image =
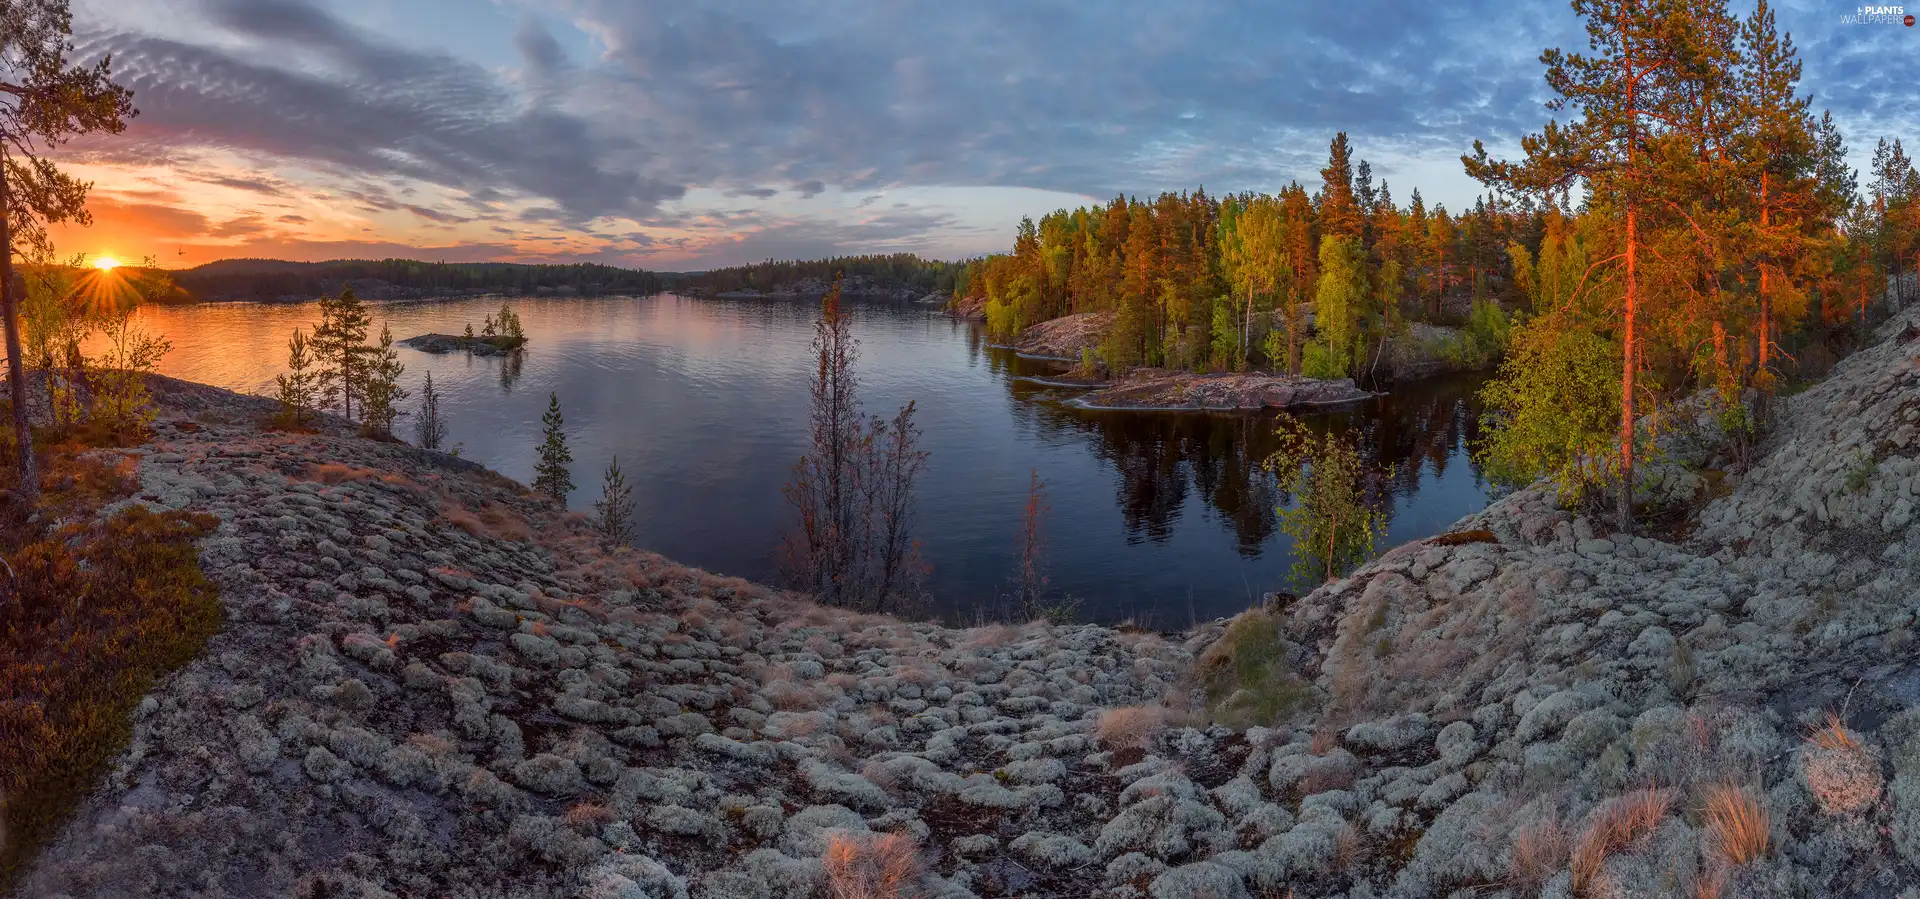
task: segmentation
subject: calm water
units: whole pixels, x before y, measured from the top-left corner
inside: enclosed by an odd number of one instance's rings
[[[1062,404],[1072,393],[1024,381],[1054,368],[986,347],[975,327],[913,306],[855,306],[863,401],[870,414],[916,400],[931,459],[921,488],[916,532],[933,567],[930,583],[937,611],[964,618],[992,602],[1011,571],[1030,469],[1039,469],[1052,511],[1046,523],[1052,586],[1083,600],[1082,617],[1106,622],[1127,617],[1167,628],[1240,610],[1263,591],[1283,587],[1293,557],[1272,510],[1284,500],[1258,466],[1272,449],[1272,416],[1205,417],[1191,414],[1092,413]],[[790,519],[779,489],[803,450],[813,306],[791,302],[698,300],[668,297],[515,300],[531,341],[520,361],[401,351],[411,389],[430,371],[443,393],[451,435],[465,456],[529,482],[548,392],[561,397],[575,462],[573,508],[590,508],[609,458],[617,453],[638,500],[638,544],[688,564],[756,579],[772,578],[772,552]],[[1310,416],[1315,425],[1356,429],[1369,456],[1395,464],[1388,545],[1437,533],[1460,516],[1484,507],[1488,493],[1465,453],[1478,419],[1472,379],[1413,386],[1346,412]],[[248,392],[270,393],[291,331],[318,319],[315,305],[225,304],[143,310],[142,316],[175,344],[162,373]],[[375,330],[384,319],[398,340],[430,331],[457,333],[499,307],[498,299],[374,305]]]

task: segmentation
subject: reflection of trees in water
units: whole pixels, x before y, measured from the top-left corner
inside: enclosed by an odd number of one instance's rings
[[[1274,508],[1290,501],[1263,466],[1277,446],[1273,414],[1216,415],[1091,412],[1041,400],[1063,396],[1056,391],[1009,377],[1006,381],[1018,415],[1042,437],[1058,440],[1075,434],[1094,439],[1095,454],[1110,464],[1118,476],[1117,498],[1130,542],[1168,540],[1191,491],[1230,529],[1240,555],[1257,558],[1279,529]],[[1458,378],[1404,386],[1392,395],[1338,412],[1303,417],[1313,431],[1350,430],[1355,434],[1362,456],[1380,467],[1393,466],[1392,482],[1367,485],[1366,492],[1390,518],[1398,501],[1414,497],[1428,471],[1437,479],[1478,434],[1478,378]],[[1055,369],[1002,351],[987,353],[992,371],[1009,375],[1047,376]]]
[[[500,358],[501,362],[499,375],[500,383],[503,393],[510,395],[514,384],[521,376],[524,357],[524,350],[515,350]]]

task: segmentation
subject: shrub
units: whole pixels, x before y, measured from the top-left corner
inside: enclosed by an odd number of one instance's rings
[[[10,700],[0,706],[0,808],[8,825],[10,842],[0,850],[0,893],[4,893],[40,844],[51,838],[131,737],[130,712],[158,678],[192,659],[220,628],[222,616],[217,590],[200,569],[195,541],[218,523],[209,516],[176,512],[157,514],[137,505],[100,523],[31,536],[9,556],[15,587],[0,608],[5,620],[0,632],[0,694]]]
[[[908,837],[897,834],[855,834],[837,830],[830,837],[823,860],[831,899],[899,899],[918,878],[920,865],[916,846]]]
[[[1763,806],[1746,791],[1734,785],[1724,784],[1709,787],[1706,791],[1704,817],[1710,847],[1732,865],[1743,865],[1766,854],[1769,835],[1769,817]]]

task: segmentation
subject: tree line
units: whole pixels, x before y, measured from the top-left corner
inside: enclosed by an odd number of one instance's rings
[[[254,259],[227,259],[171,273],[188,300],[269,299],[291,296],[306,297],[335,292],[353,282],[380,282],[402,290],[422,292],[482,292],[533,294],[546,290],[566,290],[583,294],[654,294],[664,289],[666,282],[659,273],[597,264],[442,263],[400,259],[368,260],[340,260],[309,263]]]
[[[803,280],[816,280],[825,285],[839,275],[864,278],[879,287],[905,287],[940,293],[952,292],[964,263],[931,260],[909,253],[845,256],[814,260],[773,260],[677,276],[676,286],[690,291],[716,293],[749,289],[765,292]]]

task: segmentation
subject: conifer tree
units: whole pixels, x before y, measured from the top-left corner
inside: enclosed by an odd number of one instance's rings
[[[440,408],[440,395],[433,381],[432,372],[427,372],[421,394],[421,406],[416,425],[418,444],[423,448],[431,450],[440,450],[446,438],[446,423]]]
[[[384,438],[392,436],[392,424],[401,413],[399,406],[409,392],[398,383],[404,369],[393,346],[393,339],[389,328],[383,324],[379,343],[367,349],[362,417],[362,430],[365,434]]]
[[[309,350],[309,342],[302,330],[296,329],[289,343],[287,372],[276,376],[281,411],[280,416],[282,424],[292,427],[301,427],[312,417],[316,394],[315,374],[312,370],[314,361]]]
[[[21,300],[14,267],[14,257],[46,259],[53,254],[46,226],[67,221],[85,225],[92,221],[85,204],[91,185],[59,170],[44,153],[76,136],[94,133],[119,134],[136,114],[131,91],[111,81],[111,55],[85,66],[68,64],[75,49],[68,0],[40,0],[33,2],[0,4],[0,328],[4,333],[15,442],[19,475],[16,495],[29,505],[36,501],[40,486],[34,458],[28,403],[17,399],[28,395],[18,311]]]
[[[1591,54],[1569,53],[1551,47],[1541,57],[1556,97],[1547,104],[1553,111],[1573,106],[1581,117],[1565,126],[1550,121],[1542,132],[1522,139],[1526,160],[1519,164],[1492,161],[1480,141],[1475,142],[1473,155],[1461,157],[1469,175],[1495,188],[1549,196],[1579,180],[1589,188],[1589,204],[1616,212],[1624,222],[1620,253],[1605,261],[1622,263],[1619,347],[1622,353],[1617,469],[1621,480],[1616,509],[1617,527],[1631,529],[1636,430],[1636,374],[1640,366],[1643,234],[1640,229],[1659,190],[1661,173],[1647,145],[1660,135],[1660,124],[1675,121],[1686,77],[1692,68],[1692,39],[1687,18],[1665,0],[1573,0],[1572,8],[1586,20]]]
[[[535,468],[534,488],[564,505],[568,494],[574,489],[569,467],[573,459],[567,445],[563,417],[556,393],[551,393],[549,406],[543,417],[543,438]]]
[[[1753,198],[1757,220],[1750,222],[1752,237],[1748,244],[1758,276],[1757,313],[1755,317],[1757,369],[1766,380],[1776,340],[1773,322],[1781,297],[1799,298],[1825,211],[1819,198],[1818,171],[1820,144],[1809,128],[1808,101],[1796,93],[1801,67],[1790,37],[1776,34],[1774,12],[1765,0],[1761,0],[1741,31],[1743,50],[1741,110],[1748,123],[1740,150],[1747,168],[1744,186]]]
[[[352,419],[355,398],[363,390],[367,376],[367,357],[370,351],[365,342],[371,318],[364,303],[357,298],[351,287],[345,287],[336,297],[321,297],[319,304],[321,320],[315,327],[309,343],[318,365],[317,380],[321,394],[328,403],[336,403],[342,417]]]
[[[1324,184],[1320,197],[1318,218],[1321,236],[1363,238],[1364,223],[1355,194],[1351,161],[1351,147],[1345,132],[1338,132],[1330,144],[1329,165],[1321,171]]]
[[[595,527],[604,541],[610,545],[625,545],[633,539],[633,523],[634,505],[631,486],[627,482],[615,456],[611,460],[604,476],[602,497],[595,502]]]

